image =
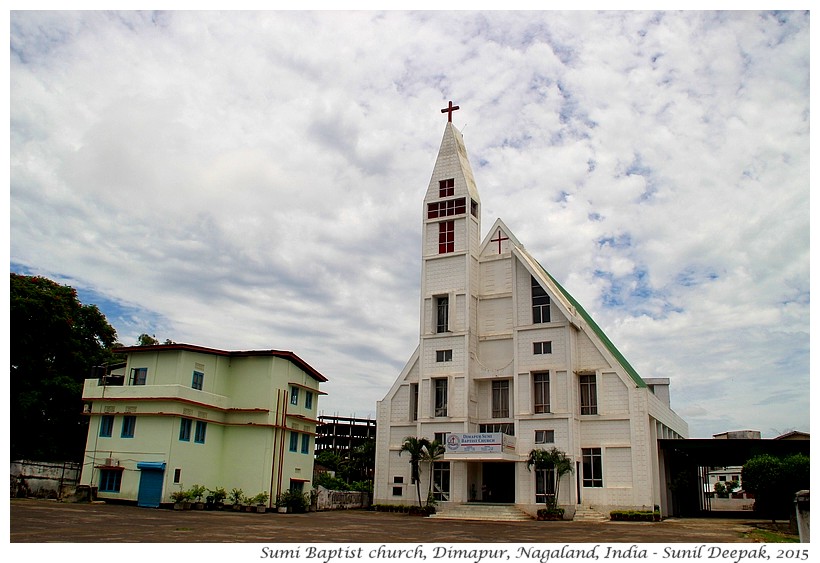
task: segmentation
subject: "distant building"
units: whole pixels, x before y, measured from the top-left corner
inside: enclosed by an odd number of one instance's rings
[[[738,431],[729,431],[713,435],[713,439],[761,439],[761,432],[754,430],[740,430]]]
[[[544,470],[528,470],[526,463],[530,450],[558,448],[570,458],[573,472],[564,476],[557,500],[572,514],[581,505],[606,513],[615,508],[650,508],[657,504],[666,516],[671,504],[664,457],[659,451],[659,440],[687,438],[688,426],[670,407],[668,379],[643,380],[587,312],[530,253],[499,218],[481,240],[481,203],[461,133],[448,121],[423,203],[419,345],[377,407],[377,445],[374,502],[412,504],[417,496],[407,455],[401,455],[402,442],[409,436],[441,441],[446,450],[441,461],[422,464],[422,483],[431,482],[433,496],[443,505],[478,501],[514,504],[533,515],[554,492]],[[518,205],[535,205],[537,201],[520,201]]]
[[[352,450],[370,440],[376,440],[376,421],[368,418],[361,418],[324,415],[320,415],[317,427],[316,446],[316,454],[329,450],[338,454],[343,458],[349,458]]]
[[[306,490],[312,481],[315,437],[320,383],[328,379],[292,352],[272,350],[226,351],[181,344],[118,348],[117,352],[126,355],[126,363],[85,382],[83,390],[84,412],[89,418],[89,430],[80,484],[97,488],[99,498],[135,501],[141,506],[155,507],[171,501],[171,494],[198,484],[209,488],[242,489],[248,497],[267,491],[271,504],[279,493],[289,489]]]
[[[790,431],[779,436],[773,439],[778,440],[810,440],[810,434],[806,432],[798,431]]]

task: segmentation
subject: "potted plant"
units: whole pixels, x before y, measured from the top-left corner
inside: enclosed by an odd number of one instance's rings
[[[187,492],[182,490],[171,493],[170,497],[174,502],[173,506],[174,510],[184,510],[184,503],[187,499]]]
[[[227,493],[225,489],[221,487],[218,487],[214,489],[208,489],[210,494],[207,498],[208,504],[211,509],[215,508],[221,511],[224,507],[224,502],[227,497]]]
[[[242,502],[243,497],[244,499],[244,493],[242,489],[237,488],[233,488],[229,494],[229,497],[231,501],[233,510],[237,511],[241,510]]]
[[[248,496],[243,496],[242,503],[243,509],[247,512],[251,512],[255,511],[255,508],[253,498]]]
[[[205,507],[204,501],[203,503],[202,498],[205,494],[207,490],[204,486],[198,484],[194,484],[188,492],[191,500],[195,503],[195,508],[202,511]]]
[[[288,509],[287,504],[287,499],[285,494],[278,495],[275,503],[277,508],[277,512],[282,514],[287,513]]]
[[[266,492],[262,492],[253,497],[252,502],[256,507],[256,512],[260,513],[264,513],[266,508],[266,504],[270,495]]]

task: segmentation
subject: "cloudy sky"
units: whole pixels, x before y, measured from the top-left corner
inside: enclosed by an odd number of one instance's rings
[[[800,12],[223,12],[10,12],[10,271],[43,275],[77,288],[84,303],[99,304],[125,345],[135,345],[138,334],[223,349],[291,349],[330,379],[319,408],[326,414],[371,416],[418,343],[422,202],[447,119],[438,111],[451,100],[462,108],[452,118],[463,133],[482,200],[484,233],[500,216],[533,255],[583,304],[642,376],[671,378],[673,408],[688,421],[692,438],[735,429],[757,429],[769,438],[792,429],[809,431],[809,14]]]

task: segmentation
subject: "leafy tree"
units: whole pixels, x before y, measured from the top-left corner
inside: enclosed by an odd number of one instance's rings
[[[317,454],[315,458],[316,462],[331,471],[338,471],[342,461],[341,457],[336,452],[329,450],[324,450]]]
[[[137,343],[138,346],[146,346],[159,345],[159,341],[155,335],[148,335],[147,333],[143,333],[139,335]]]
[[[755,495],[755,509],[773,520],[789,516],[793,510],[794,495],[796,491],[810,488],[809,457],[803,454],[794,454],[781,459],[769,454],[761,454],[750,459],[744,464],[741,475],[741,479],[745,490]]]
[[[81,460],[87,432],[87,420],[82,415],[82,388],[93,367],[115,361],[111,351],[116,345],[116,332],[96,306],[81,304],[74,289],[43,277],[10,274],[10,448],[12,459],[67,460]]]
[[[420,438],[409,436],[405,438],[398,455],[406,451],[410,455],[411,473],[411,482],[416,484],[419,506],[422,507],[420,491],[420,463],[422,460],[426,449],[430,444],[429,440],[425,438]]]
[[[552,490],[554,491],[554,496],[546,495],[546,504],[549,509],[558,509],[558,500],[560,481],[564,475],[573,471],[572,462],[565,453],[554,447],[549,450],[533,449],[529,454],[526,464],[529,471],[534,466],[536,470],[546,470],[546,474],[553,480]],[[545,483],[545,491],[549,490]]]

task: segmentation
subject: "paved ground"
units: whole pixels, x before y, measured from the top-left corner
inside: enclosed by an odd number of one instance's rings
[[[659,523],[609,522],[601,523],[549,522],[482,522],[429,519],[398,514],[354,510],[302,514],[240,513],[229,511],[177,511],[162,509],[147,509],[126,505],[92,504],[72,504],[30,499],[11,499],[10,504],[10,542],[15,543],[32,542],[109,543],[135,542],[148,543],[193,543],[197,542],[290,543],[307,540],[316,543],[459,543],[463,542],[562,543],[726,543],[750,541],[742,535],[760,521],[717,519],[669,519]]]

